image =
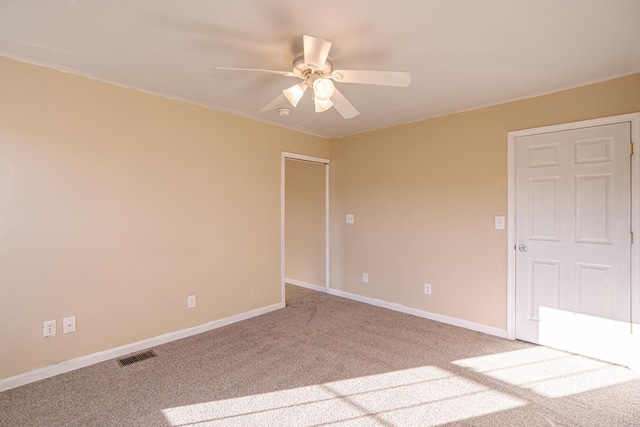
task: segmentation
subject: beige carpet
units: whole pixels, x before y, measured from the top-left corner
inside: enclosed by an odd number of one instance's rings
[[[122,368],[113,360],[0,393],[0,426],[305,426],[328,425],[353,426],[426,426],[449,425],[486,426],[640,426],[640,379],[625,368],[525,343],[506,340],[287,285],[287,308],[193,337],[153,348],[159,356]]]

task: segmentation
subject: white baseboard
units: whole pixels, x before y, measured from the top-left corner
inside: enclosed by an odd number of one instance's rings
[[[397,303],[393,303],[378,299],[366,297],[351,293],[333,289],[328,289],[327,293],[333,295],[396,311],[452,325],[503,338],[507,338],[507,331],[505,330],[447,316],[433,313],[413,308],[407,307]]]
[[[113,359],[152,347],[205,332],[280,309],[285,307],[284,303],[278,303],[269,306],[242,313],[194,327],[161,335],[133,343],[69,360],[0,380],[0,392],[74,370]],[[508,337],[505,330],[412,308],[378,299],[366,297],[351,293],[319,286],[291,279],[285,279],[286,283],[318,291],[364,303],[456,326],[504,338]]]
[[[321,286],[308,283],[292,279],[285,278],[285,283],[305,288],[325,293],[327,291],[325,287],[326,286]]]
[[[282,302],[272,305],[249,311],[194,327],[161,335],[133,343],[88,355],[75,358],[52,365],[0,380],[0,392],[57,375],[140,351],[152,347],[205,332],[280,309],[286,307]]]

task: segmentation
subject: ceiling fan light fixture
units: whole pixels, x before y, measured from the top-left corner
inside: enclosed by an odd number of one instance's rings
[[[318,113],[328,110],[333,107],[333,103],[330,99],[322,100],[318,98],[314,98],[315,112]]]
[[[259,111],[263,112],[275,110],[286,99],[296,108],[307,88],[312,88],[312,98],[316,112],[322,112],[334,107],[339,114],[345,119],[350,119],[358,115],[358,111],[335,86],[333,82],[402,87],[408,87],[411,81],[411,75],[407,72],[360,70],[334,70],[332,60],[328,57],[332,43],[318,37],[303,35],[303,52],[298,53],[293,60],[291,72],[264,69],[242,68],[217,68],[223,70],[250,71],[274,74],[301,79],[302,83],[294,85],[282,91],[283,92]],[[279,114],[286,115],[285,109],[280,109]]]
[[[296,107],[300,100],[303,96],[307,88],[306,83],[301,83],[292,86],[284,90],[283,89],[283,94],[292,105],[294,107]]]
[[[334,93],[335,87],[332,81],[328,79],[324,78],[317,78],[313,83],[314,98],[323,101],[329,100]]]

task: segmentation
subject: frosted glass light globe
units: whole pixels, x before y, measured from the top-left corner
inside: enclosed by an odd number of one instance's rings
[[[334,93],[335,87],[332,81],[324,78],[320,78],[314,81],[313,86],[314,96],[319,100],[324,101],[330,99]]]

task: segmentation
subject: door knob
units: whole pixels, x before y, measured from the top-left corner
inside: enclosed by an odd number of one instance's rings
[[[518,250],[521,252],[527,252],[528,248],[526,245],[522,244],[521,244],[518,246]]]

